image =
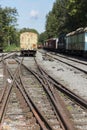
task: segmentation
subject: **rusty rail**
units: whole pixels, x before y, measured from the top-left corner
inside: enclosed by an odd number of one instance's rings
[[[72,124],[65,114],[61,105],[59,107],[57,104],[54,98],[55,97],[51,95],[54,93],[51,93],[49,89],[50,86],[49,81],[46,76],[43,75],[43,76],[39,74],[38,74],[25,66],[23,63],[22,65],[29,71],[40,81],[43,86],[45,90],[49,96],[52,102],[57,113],[61,120],[61,123],[63,123],[62,127],[63,125],[65,128],[65,130],[75,130],[75,127],[74,129]],[[49,87],[47,87],[47,83],[48,85]],[[45,80],[43,83],[44,78]]]
[[[19,68],[22,63],[23,59],[18,66],[15,73],[13,78],[13,82],[11,84],[8,88],[9,89],[5,89],[7,90],[5,96],[3,100],[3,102],[0,112],[0,129],[1,127],[1,126],[4,116],[6,108],[6,104],[7,105],[10,94],[10,93],[15,82],[16,77],[18,73]],[[4,64],[6,63],[4,62],[3,62]],[[8,68],[8,67],[7,66],[7,68]]]
[[[45,73],[44,72],[42,68],[37,64],[37,61],[36,63],[39,69],[43,76],[43,79],[44,83],[42,83],[46,91],[50,97],[51,100],[54,105],[55,108],[57,112],[59,117],[60,117],[60,119],[62,122],[66,130],[75,130],[75,129],[72,124],[72,123],[68,117],[65,113],[64,109],[63,108],[60,103],[56,102],[55,98],[56,100],[56,95],[54,93],[54,89],[52,89],[52,86],[54,88],[54,85],[53,84],[49,82],[49,78],[47,74]],[[41,82],[42,82],[38,77],[37,77],[40,81]],[[37,76],[36,73],[35,75]],[[46,83],[46,87],[45,85]],[[48,85],[48,89],[47,87]],[[60,102],[60,99],[59,100]]]
[[[22,82],[21,76],[20,76],[20,80],[21,80],[22,86],[20,87],[20,85],[18,84],[17,80],[15,80],[15,82],[18,88],[24,97],[28,105],[31,109],[39,124],[40,124],[41,127],[43,130],[49,130],[47,129],[48,127],[49,129],[53,130],[49,123],[46,120],[42,115],[34,103],[33,102],[28,93],[27,93],[27,90],[25,89],[23,82]],[[14,78],[12,72],[9,69],[8,70],[12,78]],[[46,123],[44,124],[44,122]],[[47,125],[47,128],[46,128]],[[42,119],[42,120],[41,119]],[[46,125],[45,125],[46,124]]]
[[[44,69],[41,68],[42,67],[37,64],[40,70],[41,69],[48,76],[44,78],[47,78],[47,79],[51,84],[53,84],[56,88],[62,92],[72,99],[71,100],[74,100],[76,103],[79,104],[82,108],[87,109],[87,101],[82,98],[80,96],[76,94],[69,89],[65,87],[65,86],[51,77]],[[38,62],[35,59],[36,63]],[[40,76],[41,76],[41,75]],[[48,78],[47,77],[48,77]]]
[[[65,94],[69,97],[70,97],[72,101],[72,98],[76,103],[80,105],[82,108],[87,109],[87,101],[82,98],[73,92],[69,89],[65,87],[65,86],[54,79],[49,75],[45,72],[47,71],[43,71],[48,75],[49,79],[50,77],[49,81],[53,84],[54,84],[55,87],[59,90]]]

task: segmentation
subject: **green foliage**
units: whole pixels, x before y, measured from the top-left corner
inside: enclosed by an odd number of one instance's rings
[[[49,14],[47,16],[46,29],[47,36],[48,38],[55,37],[56,37],[57,30],[56,26],[58,26],[58,24],[55,14],[54,14],[51,12],[49,12]]]
[[[24,28],[20,30],[20,33],[25,32],[33,32],[39,34],[37,31],[38,30],[28,28]]]
[[[61,32],[65,32],[66,28],[65,30],[65,25],[64,25],[66,17],[66,5],[67,1],[66,3],[67,0],[56,0],[56,1],[53,6],[52,11],[50,11],[46,18],[46,28],[47,36],[48,38],[53,37],[58,37],[58,36]]]
[[[45,25],[46,30],[47,38],[54,37],[56,37],[62,33],[67,33],[76,29],[80,27],[86,27],[87,25],[87,0],[56,0],[53,5],[53,7],[51,11],[50,11],[46,17],[46,27]]]
[[[86,23],[87,19],[87,6],[86,8],[87,4],[87,0],[69,0],[69,2],[67,6],[67,15],[68,13],[67,17],[68,15],[67,20],[67,26],[69,30],[70,31],[74,30],[80,27],[86,27],[87,25],[87,21]]]
[[[17,22],[17,18],[16,18],[18,15],[17,10],[15,8],[5,7],[3,10],[5,14],[6,18],[5,21],[6,19],[6,24],[9,25],[14,25],[12,26],[17,25],[16,22]]]
[[[17,10],[14,8],[13,9],[9,7],[1,8],[0,6],[0,46],[6,47],[4,46],[10,45],[14,43],[18,44],[19,40],[18,41],[19,37],[19,34],[15,27],[17,24],[16,25],[17,19],[16,17],[18,16]]]
[[[4,49],[5,52],[16,51],[20,51],[20,47],[15,45],[16,44],[13,44],[9,46],[6,46]]]
[[[46,32],[44,32],[40,34],[38,39],[38,43],[41,44],[43,44],[46,39],[47,39],[47,35]]]

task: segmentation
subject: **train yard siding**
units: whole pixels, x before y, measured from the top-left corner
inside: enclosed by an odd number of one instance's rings
[[[71,67],[59,62],[60,61],[57,61],[47,57],[47,56],[42,55],[41,53],[37,52],[37,58],[38,62],[51,76],[62,83],[63,84],[72,90],[77,94],[81,96],[86,100],[87,100],[87,75]]]

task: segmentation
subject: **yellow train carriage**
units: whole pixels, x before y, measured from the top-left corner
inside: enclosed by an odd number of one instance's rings
[[[24,55],[29,55],[27,56],[31,55],[35,56],[37,49],[37,45],[38,37],[36,33],[30,32],[24,32],[20,34],[20,42],[21,54]]]

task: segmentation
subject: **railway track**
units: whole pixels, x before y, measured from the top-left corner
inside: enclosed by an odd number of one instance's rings
[[[65,58],[62,57],[62,59],[58,57],[54,56],[50,54],[46,54],[49,56],[61,62],[74,68],[86,74],[87,74],[87,64],[85,63],[78,62],[78,61]]]
[[[59,129],[59,130],[66,129],[73,129],[73,126],[69,123],[68,116],[68,114],[66,117],[64,113],[63,110],[59,112],[59,110],[58,106],[57,106],[55,101],[52,95],[47,87],[47,83],[43,83],[42,80],[45,77],[40,77],[42,78],[41,80],[39,76],[36,72],[36,71],[29,69],[26,67],[26,69],[30,71],[30,74],[29,79],[27,79],[28,82],[26,82],[26,80],[24,80],[23,81],[25,85],[26,84],[25,86],[29,86],[28,85],[26,85],[30,83],[30,87],[27,87],[28,89],[29,96],[30,94],[32,98],[33,99],[35,104],[36,104],[35,106],[40,109],[41,109],[40,112],[40,113],[44,120],[45,117],[45,120],[48,120],[44,122],[46,123],[47,121],[50,126],[50,129],[56,129],[54,130]],[[37,85],[35,85],[37,81],[36,82],[32,74],[31,76],[31,72],[32,73],[37,77],[40,82],[39,85],[35,86]],[[61,117],[61,124],[60,122],[59,118],[60,119]],[[36,68],[36,64],[34,63],[35,64],[35,68]],[[61,113],[62,113],[63,112],[63,114],[58,114]],[[23,78],[24,79],[25,75],[24,76]],[[42,86],[43,84],[44,88]],[[55,105],[50,105],[53,104]],[[24,72],[25,73],[25,69]],[[25,68],[25,65],[24,66]],[[62,110],[62,107],[61,108]],[[65,128],[62,128],[63,127]]]
[[[87,60],[85,59],[80,58],[82,59],[79,58],[81,57],[77,58],[79,57],[76,58],[63,55],[56,53],[55,54],[53,53],[50,54],[57,55],[59,57],[67,59],[71,61],[72,61],[85,65],[87,65]]]
[[[75,123],[75,127],[78,129],[84,130],[82,129],[86,130],[87,128],[87,101],[83,99],[68,89],[64,86],[58,82],[57,82],[51,77],[44,71],[44,73],[46,73],[46,75],[52,79],[52,81],[49,79],[51,83],[52,85],[52,83],[54,84],[52,89],[54,89],[54,86],[56,86],[56,90],[54,92],[55,96],[56,94],[55,98],[57,102],[58,105],[58,103],[57,99],[58,101],[59,95],[58,97],[59,93],[58,90],[59,90],[64,93],[63,94],[64,95],[67,95],[66,96],[65,96],[61,96],[63,100],[66,105],[66,106],[70,113],[72,117],[73,122]],[[61,92],[60,95],[62,95],[62,94]],[[65,97],[68,96],[68,97],[69,98]],[[77,104],[75,103],[76,101],[77,103]],[[75,102],[72,101],[74,100]],[[63,103],[62,106],[64,105]],[[56,98],[57,96],[58,98]]]
[[[57,90],[55,92],[55,90],[53,90],[54,92],[53,92],[55,95],[54,96],[56,100],[58,105],[58,99],[59,98],[58,93],[56,96],[56,92],[57,91],[60,90],[62,93],[63,91],[63,94],[68,96],[70,98],[68,98],[65,96],[63,96],[63,100],[65,103],[67,108],[70,113],[71,117],[70,115],[71,121],[72,119],[75,124],[74,125],[76,129],[79,128],[77,129],[84,130],[82,129],[86,130],[87,128],[87,118],[86,120],[87,116],[86,118],[87,114],[87,103],[84,99],[80,99],[82,98],[76,95],[76,94],[65,88],[63,87],[65,86],[61,86],[63,85],[55,81],[54,81],[51,77],[52,81],[49,79],[51,83],[51,86],[52,88],[51,88],[50,88],[52,92],[52,90],[53,89],[54,89],[54,85],[53,87],[52,86],[53,83],[55,85]],[[44,78],[46,78],[45,76]],[[61,93],[60,95],[62,95]],[[58,97],[58,98],[57,98],[55,97]],[[76,116],[76,120],[75,118]],[[79,119],[80,117],[80,121]],[[63,106],[63,103],[62,104]]]
[[[58,97],[59,93],[60,93],[62,100],[64,101],[65,105],[62,103],[62,107],[63,105],[64,107],[66,106],[68,110],[69,111],[71,116],[70,115],[71,120],[74,120],[72,121],[76,124],[74,124],[77,129],[84,130],[82,129],[86,130],[87,128],[87,101],[86,101],[74,93],[58,82],[57,82],[52,78],[48,75],[52,80],[52,81],[49,79],[51,83],[52,82],[54,85],[53,88],[51,89],[54,89],[54,86],[56,87],[54,92],[56,101],[57,101],[57,105],[58,104],[58,100],[59,96]],[[60,92],[59,92],[58,90],[60,90]]]
[[[57,60],[58,59],[54,60],[56,59],[52,58],[56,56],[51,57],[46,54],[37,53],[41,56],[42,54],[42,59],[39,60],[39,57],[38,60],[42,62],[42,67],[43,65],[45,68],[45,70],[48,71],[49,74],[55,77],[55,79],[62,83],[62,84],[67,85],[68,88],[77,94],[81,96],[87,101],[87,86],[86,88],[87,84],[87,77],[86,70],[84,70],[84,71],[80,68],[79,70],[78,67],[80,67],[81,64],[80,65],[78,64],[77,68],[75,67],[72,67],[72,65],[74,66],[74,64],[73,63],[69,65],[68,64],[67,66],[68,62],[66,59],[67,64]],[[87,68],[86,64],[85,67],[86,68]],[[45,66],[49,66],[47,68]],[[85,71],[85,73],[83,72]]]
[[[29,100],[27,95],[25,94],[24,89],[21,89],[20,84],[19,86],[17,79],[18,81],[18,72],[17,70],[14,76],[12,76],[12,74],[11,70],[10,71],[8,67],[8,70],[10,74],[12,79],[13,79],[13,83],[9,87],[8,92],[6,92],[4,100],[2,105],[1,110],[0,122],[2,125],[3,130],[10,129],[24,129],[28,130],[35,129],[39,130],[40,128],[45,130],[46,128],[45,126],[39,117],[33,106],[31,104]],[[12,88],[14,81],[17,86],[16,88]],[[8,103],[8,108],[7,105],[8,99],[10,99],[10,103]],[[9,62],[13,64],[14,61],[11,61]],[[7,108],[6,114],[5,115],[6,106]],[[11,105],[13,105],[12,109],[11,106]],[[10,117],[10,121],[9,123],[9,119]],[[14,70],[12,67],[11,69],[13,69],[14,72]],[[35,117],[33,116],[34,114],[35,116]],[[11,95],[10,97],[8,96]],[[39,123],[36,122],[38,121]],[[16,82],[15,80],[16,78]],[[20,89],[20,93],[19,91]],[[21,106],[22,104],[22,108]],[[32,109],[32,113],[31,111]],[[3,125],[2,123],[3,121]],[[14,110],[16,111],[13,111]]]
[[[38,51],[41,53],[45,54],[45,55],[50,57],[54,59],[59,61],[60,62],[72,67],[86,74],[87,74],[87,62],[86,61],[82,61],[70,58],[66,56],[61,56],[63,55],[56,54],[49,52],[44,52]]]
[[[87,115],[86,112],[87,103],[84,107],[85,109],[82,108],[83,104],[82,106],[78,105],[77,106],[78,102],[77,100],[77,104],[73,101],[66,97],[64,93],[62,94],[60,93],[58,88],[57,87],[58,84],[60,87],[60,84],[56,82],[49,78],[47,77],[49,77],[41,68],[36,65],[36,62],[32,57],[30,58],[27,57],[23,59],[20,57],[20,61],[17,65],[17,63],[13,58],[5,59],[7,60],[3,61],[3,65],[0,70],[2,74],[6,75],[4,79],[2,79],[0,83],[2,84],[3,80],[5,85],[3,86],[8,86],[9,89],[8,89],[4,87],[0,87],[1,93],[4,92],[2,99],[0,103],[0,114],[3,116],[0,116],[0,125],[3,130],[17,129],[24,130],[26,129],[31,130],[31,129],[38,130],[42,129],[45,130],[78,130],[87,130],[87,123],[86,119]],[[79,118],[83,119],[81,120],[77,122]],[[1,70],[4,65],[4,69],[3,71]],[[1,109],[3,112],[3,114],[1,114]],[[4,105],[3,105],[4,99],[5,101]],[[17,62],[19,59],[16,58]],[[6,106],[3,108],[1,106]],[[7,89],[7,91],[3,91]],[[75,112],[74,110],[75,107]]]
[[[10,67],[7,66],[4,68],[8,68],[6,70],[10,75],[11,76],[6,76],[6,80],[7,78],[12,80],[11,84],[8,89],[4,89],[6,90],[4,93],[3,98],[1,102],[1,107],[0,112],[1,110],[0,121],[0,125],[3,130],[6,129],[12,129],[13,126],[13,128],[22,129],[20,128],[25,129],[25,128],[28,129],[42,129],[47,130],[51,129],[54,130],[58,129],[63,130],[65,126],[63,126],[62,121],[60,124],[60,121],[57,116],[56,112],[54,111],[53,106],[52,106],[50,101],[49,101],[48,97],[40,84],[39,84],[37,88],[36,87],[37,84],[34,84],[34,86],[32,86],[32,91],[34,91],[31,95],[33,95],[33,102],[32,99],[27,92],[29,88],[29,82],[32,82],[32,80],[30,80],[28,81],[28,85],[26,84],[24,85],[28,87],[26,91],[26,88],[20,87],[20,80],[18,80],[19,76],[21,77],[18,73],[20,66],[16,67],[16,73],[15,71],[15,67],[12,67],[12,65],[15,66],[15,61],[7,59],[8,65],[10,64]],[[29,118],[33,117],[32,115],[36,116],[35,117],[34,123],[32,120],[32,126],[31,128],[31,124],[26,125],[26,118],[28,115],[23,113],[23,109],[25,105],[26,106],[26,110],[28,105],[28,109],[32,111],[32,113],[30,113]],[[37,101],[38,105],[40,101],[42,105],[42,101],[44,102],[44,104],[45,105],[41,106],[42,111],[43,111],[43,114],[41,114],[42,112],[39,111],[38,108],[38,107],[40,107],[35,105],[35,100],[37,96]],[[23,81],[25,76],[21,80],[23,85],[24,81]],[[22,121],[20,121],[25,123],[21,124],[19,120],[21,120],[22,117]],[[26,75],[30,78],[31,78],[28,72],[27,71],[28,75]],[[15,112],[12,111],[16,109],[17,106],[17,111]],[[35,97],[35,90],[35,88],[37,92]],[[22,75],[25,75],[25,71],[24,69],[24,74]],[[11,108],[11,105],[15,106]],[[28,79],[26,78],[25,78],[26,81]],[[6,65],[5,62],[4,65]],[[34,77],[33,80],[35,80]],[[45,103],[44,101],[44,100],[46,101]],[[42,115],[46,114],[45,115],[45,116]],[[67,129],[69,129],[68,126]],[[39,97],[38,95],[39,92]],[[43,96],[42,94],[43,92]],[[21,106],[22,104],[22,108]],[[38,113],[36,112],[38,111]],[[39,115],[37,114],[39,113]],[[18,125],[17,123],[18,121]],[[30,90],[29,91],[30,93]],[[48,117],[45,117],[46,116]]]
[[[70,89],[69,90],[67,86],[63,86],[65,85],[63,84],[62,83],[57,81],[56,79],[55,81],[53,77],[51,77],[51,73],[53,72],[49,73],[49,77],[54,81],[52,82],[56,82],[54,84],[56,85],[57,89],[64,93],[64,95],[67,95],[68,96],[71,97],[71,101],[70,100],[68,101],[66,100],[67,96],[66,99],[65,96],[64,97],[65,98],[66,102],[65,104],[67,104],[69,103],[69,105],[71,104],[71,106],[70,106],[67,105],[67,107],[70,111],[71,115],[74,115],[73,118],[75,118],[76,116],[77,120],[75,120],[76,128],[83,130],[84,128],[84,130],[87,129],[87,121],[86,123],[87,119],[87,100],[81,99],[81,96],[80,98],[77,94],[73,93]],[[81,102],[85,102],[85,110],[82,109],[83,104],[81,107],[77,105],[76,106],[74,102],[72,102],[72,100],[74,100],[78,102],[77,104],[82,103],[79,101],[84,100]],[[72,114],[72,110],[73,112],[75,108],[75,112]],[[48,72],[50,71],[45,70]],[[76,114],[77,112],[77,116]],[[58,84],[55,84],[56,83]],[[76,96],[77,95],[77,98]]]
[[[45,126],[38,116],[36,111],[34,109],[29,101],[28,97],[25,95],[27,94],[25,94],[23,89],[21,89],[20,85],[19,85],[17,80],[18,76],[17,73],[18,75],[18,68],[14,76],[12,76],[12,74],[11,70],[10,71],[8,67],[9,74],[10,72],[11,77],[13,80],[13,82],[6,93],[5,91],[6,94],[4,94],[5,96],[5,97],[2,102],[1,112],[0,119],[1,126],[3,130],[10,129],[8,130],[13,129],[18,129],[22,130],[24,129],[28,130],[35,129],[39,130],[41,124],[41,128],[45,130],[46,128]],[[17,86],[18,87],[14,88],[12,87],[14,83],[14,81]],[[12,65],[14,61],[10,61],[10,65],[12,62]],[[39,123],[37,123],[36,119],[37,119]],[[5,113],[6,108],[7,106],[7,110]],[[11,106],[11,105],[13,105],[12,109]],[[9,102],[8,104],[8,100],[10,100]],[[12,67],[11,69],[13,69],[14,72],[14,70]],[[32,110],[33,112],[30,111]],[[34,116],[35,114],[35,118]],[[40,125],[38,124],[40,123]],[[15,80],[16,79],[16,82]]]

